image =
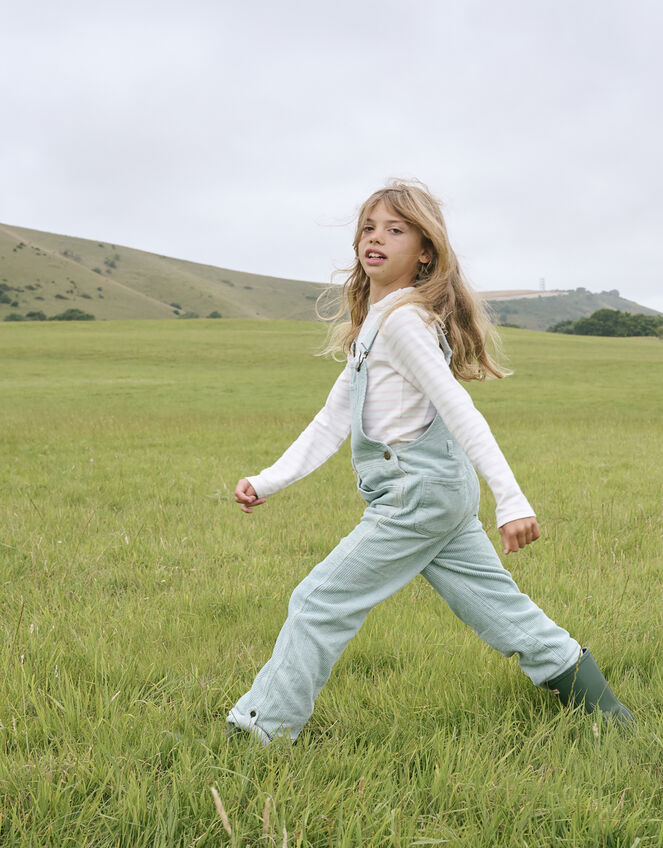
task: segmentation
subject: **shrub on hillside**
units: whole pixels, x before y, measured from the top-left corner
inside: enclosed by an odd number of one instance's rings
[[[82,321],[95,320],[95,316],[76,308],[70,308],[61,313],[50,317],[48,320],[53,321],[55,320],[60,321]]]
[[[10,313],[5,316],[3,320],[10,322],[25,321],[25,317],[19,313]]]
[[[549,327],[547,331],[550,332],[563,333],[567,333],[571,334],[575,331],[573,329],[575,321],[567,320],[561,321]]]
[[[559,333],[613,337],[648,336],[657,336],[659,328],[663,327],[663,316],[639,314],[604,308],[598,310],[588,317],[581,318],[574,321],[569,320],[560,322],[550,327],[548,331]]]
[[[208,314],[207,318],[213,319],[217,319],[222,318],[222,315],[217,311],[215,310]]]
[[[47,320],[47,317],[43,311],[31,311],[26,313],[25,320],[38,321],[43,321]]]

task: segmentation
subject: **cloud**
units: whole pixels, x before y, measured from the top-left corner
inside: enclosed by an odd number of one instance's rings
[[[656,41],[663,12],[655,3],[597,2],[543,6],[519,0],[468,2],[340,2],[324,5],[210,2],[130,4],[122,0],[111,9],[88,4],[31,2],[17,7],[2,36],[4,126],[2,146],[7,186],[0,201],[0,219],[11,223],[103,239],[224,266],[290,277],[324,280],[350,257],[351,226],[342,226],[365,197],[389,176],[420,176],[443,198],[454,243],[478,288],[535,287],[543,276],[551,287],[618,288],[627,295],[650,303],[660,289],[661,263],[656,253],[661,224],[659,151],[663,134],[656,100],[662,62]]]

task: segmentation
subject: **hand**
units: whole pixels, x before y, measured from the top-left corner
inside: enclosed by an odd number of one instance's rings
[[[258,498],[256,491],[246,478],[241,478],[237,484],[235,491],[235,501],[240,504],[242,511],[246,513],[252,513],[253,509],[251,508],[265,503],[266,498]]]
[[[540,537],[540,531],[536,520],[533,516],[528,518],[517,519],[506,523],[499,528],[499,530],[504,546],[504,553],[508,554],[512,552],[516,552]]]

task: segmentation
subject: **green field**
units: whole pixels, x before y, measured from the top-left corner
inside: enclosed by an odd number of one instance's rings
[[[3,324],[0,328],[2,458],[0,554],[1,693],[0,702],[0,845],[5,846],[390,846],[658,846],[663,844],[663,706],[662,641],[663,343],[654,339],[600,339],[504,330],[514,377],[470,387],[539,516],[543,537],[507,562],[518,583],[595,654],[616,692],[636,713],[638,728],[626,736],[604,722],[564,711],[551,693],[535,689],[511,661],[493,653],[453,616],[420,578],[373,612],[340,661],[298,743],[263,749],[250,739],[225,740],[224,716],[270,653],[293,587],[358,520],[363,505],[355,490],[347,446],[323,468],[247,517],[232,501],[235,481],[271,463],[319,409],[340,365],[314,357],[325,328],[299,322],[161,321],[66,324]],[[496,542],[492,496],[484,491],[482,518]],[[209,790],[213,785],[222,799],[233,835],[228,835]]]

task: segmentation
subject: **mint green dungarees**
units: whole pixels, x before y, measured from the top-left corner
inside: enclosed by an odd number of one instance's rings
[[[330,676],[332,668],[373,607],[421,574],[446,601],[454,613],[491,646],[506,656],[517,654],[521,668],[537,686],[555,677],[577,662],[581,646],[541,611],[517,586],[501,563],[478,518],[479,484],[474,469],[438,414],[427,429],[417,440],[392,446],[367,438],[362,426],[369,354],[379,328],[375,328],[355,360],[351,386],[352,429],[351,433],[352,463],[357,474],[359,491],[367,505],[358,526],[296,587],[289,602],[288,617],[280,632],[271,657],[258,674],[249,692],[241,697],[228,716],[228,723],[253,732],[265,743],[280,733],[295,739],[312,714],[316,696]],[[448,362],[452,354],[441,330],[440,342]]]

